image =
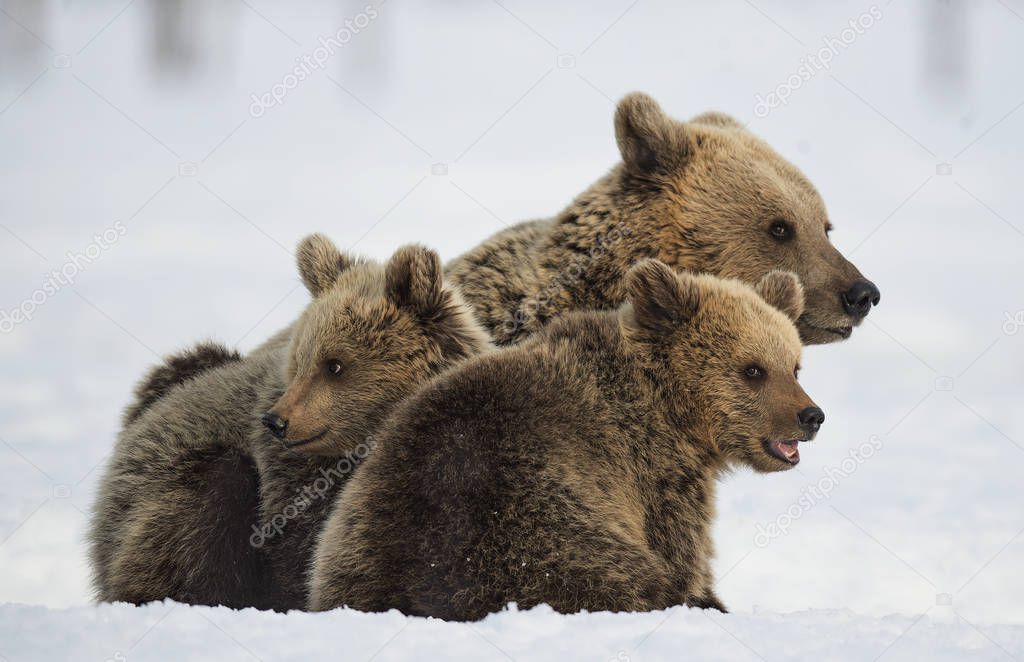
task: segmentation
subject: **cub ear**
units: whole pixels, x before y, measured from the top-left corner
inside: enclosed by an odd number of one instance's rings
[[[409,309],[421,317],[428,317],[444,306],[443,274],[440,257],[437,252],[420,245],[410,245],[398,249],[386,264],[386,293],[397,306]]]
[[[624,163],[631,172],[642,175],[659,171],[666,172],[684,164],[690,154],[690,145],[684,125],[668,117],[653,98],[643,93],[635,92],[626,96],[619,102],[615,116],[616,139]]]
[[[689,274],[679,274],[663,263],[654,259],[645,259],[633,266],[628,275],[628,288],[634,319],[637,326],[648,331],[659,333],[670,332],[693,317],[697,312],[701,300],[700,287],[696,278]]]
[[[315,299],[331,287],[336,281],[338,276],[352,265],[352,260],[342,254],[328,238],[321,234],[313,234],[304,238],[297,247],[296,256],[298,269],[303,282],[310,293]]]
[[[805,303],[803,288],[797,276],[792,272],[777,270],[773,270],[761,279],[754,289],[767,303],[778,309],[795,322],[803,312]]]
[[[709,111],[692,118],[691,123],[700,124],[726,129],[745,129],[745,126],[733,117],[724,113],[715,111]]]

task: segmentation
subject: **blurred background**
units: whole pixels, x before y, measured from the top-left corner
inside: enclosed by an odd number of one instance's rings
[[[1024,621],[1024,510],[1024,410],[1021,405],[1024,358],[1024,196],[1019,155],[1024,147],[1024,0],[799,4],[766,0],[694,3],[612,0],[569,6],[534,1],[334,2],[247,0],[122,0],[110,2],[0,0],[0,600],[61,607],[90,601],[83,535],[97,482],[134,382],[159,357],[199,338],[214,338],[246,351],[292,320],[308,299],[293,266],[292,248],[308,232],[326,232],[342,246],[382,259],[404,242],[425,241],[449,260],[509,224],[556,213],[618,160],[611,122],[615,101],[628,91],[645,90],[681,120],[712,108],[733,114],[805,171],[829,205],[836,245],[882,288],[882,304],[844,344],[806,349],[802,381],[829,418],[797,470],[767,477],[738,472],[722,480],[717,531],[719,594],[734,611],[834,608],[879,615],[896,612],[964,620],[986,638],[984,623]]]

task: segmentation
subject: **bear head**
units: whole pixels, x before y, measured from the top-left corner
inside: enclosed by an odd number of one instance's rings
[[[625,190],[643,191],[644,201],[634,207],[647,218],[644,224],[647,253],[678,270],[698,271],[754,283],[776,268],[796,273],[803,286],[807,304],[796,324],[805,345],[845,340],[880,299],[879,291],[830,242],[831,223],[821,196],[803,173],[733,118],[720,113],[705,113],[686,123],[668,117],[653,98],[638,92],[622,98],[615,115],[616,136],[623,162],[620,167]]]
[[[301,241],[296,254],[300,276],[313,298],[294,326],[285,367],[286,391],[263,418],[264,424],[288,447],[303,453],[338,456],[352,453],[368,441],[395,404],[417,386],[452,363],[490,348],[489,337],[477,324],[456,290],[444,283],[439,255],[434,251],[414,245],[401,248],[383,265],[353,258],[340,252],[328,238],[315,233]]]
[[[625,335],[650,364],[669,421],[677,421],[682,430],[710,450],[714,464],[743,464],[763,472],[785,470],[799,463],[798,442],[813,439],[825,417],[797,382],[802,342],[793,322],[799,318],[804,308],[802,287],[793,273],[771,271],[753,288],[737,280],[675,272],[660,261],[649,259],[636,264],[628,276],[629,302],[620,313]]]

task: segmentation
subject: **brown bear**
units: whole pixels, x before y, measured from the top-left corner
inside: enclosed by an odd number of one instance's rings
[[[138,412],[121,433],[97,499],[90,535],[94,581],[99,600],[138,603],[166,598],[198,604],[287,609],[305,606],[307,574],[315,537],[333,498],[373,446],[372,434],[394,405],[419,385],[454,363],[485,351],[491,344],[456,290],[444,283],[437,253],[417,246],[402,248],[384,265],[345,257],[328,239],[315,234],[302,242],[297,253],[299,272],[314,299],[293,326],[288,343],[239,359],[209,347],[185,354],[177,366],[204,365],[184,386],[166,385],[157,370],[142,388],[148,396],[137,399]]]
[[[318,544],[312,574],[311,609],[324,610],[344,605],[369,612],[397,608],[406,614],[474,621],[515,601],[523,609],[545,602],[559,612],[653,610],[680,604],[725,610],[713,591],[711,533],[716,477],[730,465],[746,465],[764,473],[789,469],[799,461],[798,441],[812,440],[825,417],[796,382],[802,344],[793,323],[804,307],[800,285],[794,275],[772,271],[754,290],[739,281],[678,273],[656,260],[643,260],[628,273],[628,303],[616,311],[565,314],[523,343],[461,363],[402,402],[378,435],[376,449],[341,494]]]
[[[753,284],[773,268],[796,272],[806,292],[806,310],[796,324],[805,345],[846,339],[879,299],[879,290],[833,247],[828,236],[832,226],[821,197],[803,173],[733,119],[721,113],[705,113],[688,122],[673,121],[647,94],[635,93],[622,98],[615,115],[615,131],[622,161],[553,218],[522,223],[499,233],[446,266],[446,273],[457,285],[498,344],[510,344],[537,330],[547,319],[570,310],[615,309],[625,298],[624,276],[634,262],[652,256],[676,269],[734,278]]]
[[[554,315],[568,310],[615,308],[623,298],[622,276],[637,259],[651,256],[679,269],[737,278],[752,283],[772,268],[794,271],[803,283],[808,303],[797,326],[806,345],[844,340],[880,300],[880,291],[832,246],[827,238],[832,226],[819,193],[801,172],[733,118],[718,112],[704,113],[685,123],[668,118],[653,99],[640,92],[623,97],[615,114],[615,132],[623,160],[554,218],[524,222],[497,234],[445,266],[447,276],[463,288],[464,296],[499,344],[508,344],[524,337]],[[173,361],[163,368],[165,384],[185,382],[196,374],[186,363],[176,375]],[[290,327],[272,337],[257,352],[288,341]]]
[[[679,270],[710,273],[754,283],[771,269],[786,269],[799,275],[808,301],[797,325],[804,344],[829,343],[847,338],[880,299],[880,291],[832,246],[827,235],[832,227],[823,200],[805,175],[732,117],[711,111],[684,123],[667,117],[653,98],[639,92],[624,96],[615,113],[615,130],[622,161],[553,218],[524,222],[497,234],[445,266],[446,276],[458,285],[497,344],[510,344],[527,336],[553,316],[570,310],[613,309],[624,300],[623,275],[636,260],[652,256]],[[288,341],[289,328],[269,339],[256,353]],[[177,376],[169,369],[168,382],[185,381],[195,375],[187,370]]]

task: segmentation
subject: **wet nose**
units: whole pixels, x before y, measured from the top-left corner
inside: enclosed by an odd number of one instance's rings
[[[878,304],[880,300],[880,292],[876,285],[867,279],[861,279],[854,282],[848,290],[842,294],[842,299],[845,310],[850,315],[857,318],[865,317],[873,306]]]
[[[268,412],[262,417],[261,421],[270,431],[273,435],[279,439],[283,439],[287,430],[288,425],[288,421],[271,412]]]
[[[812,435],[816,433],[825,420],[824,412],[818,406],[810,406],[799,412],[798,419],[801,427],[807,432]]]

